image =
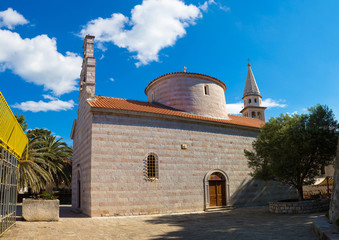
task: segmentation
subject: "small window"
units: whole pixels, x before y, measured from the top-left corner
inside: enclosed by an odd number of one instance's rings
[[[249,105],[251,103],[251,99],[249,99],[248,101]]]
[[[155,100],[155,94],[156,93],[152,92],[151,99],[152,102],[156,101]]]
[[[152,153],[151,153],[147,155],[145,163],[145,177],[149,180],[153,181],[159,178],[159,177],[158,158],[156,154]]]
[[[252,118],[255,118],[256,117],[256,113],[254,112],[252,112]]]
[[[207,85],[204,86],[204,91],[205,95],[210,95],[209,90],[209,86]]]
[[[257,99],[255,97],[254,102],[257,103]]]

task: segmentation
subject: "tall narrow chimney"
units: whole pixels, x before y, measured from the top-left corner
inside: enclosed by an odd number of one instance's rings
[[[80,76],[80,98],[82,94],[86,94],[85,96],[87,100],[89,100],[94,99],[95,95],[95,74],[96,60],[94,56],[94,39],[95,37],[90,35],[86,35],[83,46],[83,59],[82,68]]]

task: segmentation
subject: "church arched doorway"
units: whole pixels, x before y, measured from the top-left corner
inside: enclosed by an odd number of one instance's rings
[[[229,190],[228,178],[226,174],[226,173],[221,170],[215,169],[206,174],[204,181],[205,189],[205,209],[212,207],[220,207],[227,206],[229,197]]]
[[[210,207],[217,207],[226,206],[226,181],[224,176],[219,172],[216,172],[211,174],[208,180],[209,182],[209,197]]]

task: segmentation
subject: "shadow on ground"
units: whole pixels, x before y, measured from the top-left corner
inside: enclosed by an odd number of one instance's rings
[[[151,239],[228,239],[226,240],[239,239],[243,240],[250,239],[306,239],[311,240],[316,239],[311,230],[311,223],[319,214],[286,215],[269,213],[267,208],[244,208],[219,212],[215,212],[199,214],[172,215],[161,216],[145,221],[152,224],[164,224],[181,229],[176,231],[169,232],[156,236]]]
[[[73,209],[71,205],[60,205],[59,210],[59,217],[62,218],[89,218],[88,216],[79,212],[78,212],[74,209]],[[16,217],[18,221],[23,220],[22,215],[22,204],[18,204],[17,207]]]

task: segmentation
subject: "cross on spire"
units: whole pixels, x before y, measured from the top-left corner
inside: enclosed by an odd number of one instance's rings
[[[184,66],[183,71],[184,72],[186,72],[187,68],[188,67]]]

